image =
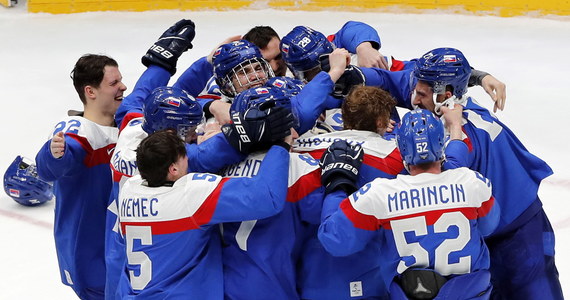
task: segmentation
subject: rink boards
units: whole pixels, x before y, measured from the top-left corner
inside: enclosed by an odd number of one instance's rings
[[[337,1],[325,0],[300,0],[295,1],[275,0],[256,1],[246,0],[223,1],[200,0],[145,0],[141,1],[115,0],[28,0],[28,12],[43,12],[59,14],[64,13],[75,13],[93,11],[142,11],[172,9],[179,10],[190,10],[194,11],[205,10],[268,9],[313,11],[330,10],[358,12],[395,12],[412,13],[431,12],[435,10],[456,13],[476,15],[490,15],[506,17],[519,16],[536,16],[540,17],[549,15],[570,16],[570,0],[564,0],[429,0],[385,0],[381,1],[361,0],[341,0]],[[0,0],[2,2],[8,2],[11,0]]]

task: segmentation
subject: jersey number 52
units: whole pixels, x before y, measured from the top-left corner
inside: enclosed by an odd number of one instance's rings
[[[428,235],[428,230],[425,217],[422,216],[398,220],[394,220],[390,222],[392,229],[397,250],[401,257],[407,257],[412,256],[416,262],[409,266],[402,260],[400,260],[397,270],[399,274],[403,273],[407,268],[414,267],[432,267],[442,275],[459,274],[470,272],[471,264],[471,256],[466,256],[460,257],[458,263],[449,263],[449,253],[462,250],[471,239],[471,234],[469,221],[461,212],[449,212],[441,215],[433,226],[434,233],[440,233],[447,232],[451,226],[458,226],[458,236],[453,239],[447,239],[435,247],[434,262],[430,263],[428,251],[421,246],[419,242],[408,243],[405,236],[406,232],[414,232],[416,236]]]

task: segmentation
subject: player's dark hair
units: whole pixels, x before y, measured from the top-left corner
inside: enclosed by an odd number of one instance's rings
[[[363,130],[365,131],[378,132],[378,128],[385,128],[389,125],[390,119],[390,114],[396,103],[390,93],[377,87],[367,86],[355,86],[350,92],[342,105],[342,116],[345,129]],[[380,120],[380,125],[376,122]]]
[[[70,74],[71,79],[73,80],[73,84],[83,104],[86,104],[86,100],[84,92],[84,88],[89,85],[98,88],[103,80],[106,66],[118,67],[118,63],[113,58],[103,55],[89,54],[85,54],[78,60]]]
[[[136,151],[136,157],[138,170],[142,178],[146,180],[149,187],[156,187],[164,185],[167,180],[167,176],[169,171],[169,167],[179,159],[187,155],[185,144],[179,136],[172,130],[162,130],[151,134],[141,141]]]
[[[251,29],[244,35],[242,39],[246,40],[252,43],[261,49],[266,47],[273,37],[279,38],[279,36],[273,28],[269,26],[256,26]]]

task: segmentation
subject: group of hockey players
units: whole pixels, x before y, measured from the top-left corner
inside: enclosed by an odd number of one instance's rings
[[[32,162],[18,156],[4,176],[5,191],[22,205],[38,205],[55,197],[54,235],[61,280],[83,299],[563,299],[554,258],[554,234],[537,193],[541,181],[553,172],[545,162],[527,151],[509,128],[467,94],[470,86],[482,86],[491,96],[496,110],[504,107],[505,85],[488,73],[473,69],[460,49],[436,48],[407,61],[381,55],[378,31],[364,23],[351,21],[329,37],[311,28],[299,25],[281,38],[270,26],[253,27],[244,37],[231,37],[186,69],[172,85],[169,79],[177,72],[177,59],[192,46],[196,31],[193,21],[181,20],[166,30],[141,59],[146,68],[128,97],[117,62],[106,55],[85,54],[75,63],[71,76],[85,110],[62,119]],[[399,115],[396,107],[410,110]]]

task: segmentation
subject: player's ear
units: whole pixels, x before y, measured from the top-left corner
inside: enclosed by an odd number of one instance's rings
[[[96,93],[95,88],[89,85],[88,85],[84,87],[84,93],[87,99],[94,99],[96,97]]]
[[[172,163],[169,167],[169,175],[178,175],[179,171],[179,169],[177,165],[175,164],[177,163]]]
[[[179,166],[175,163],[173,163],[169,166],[168,171],[167,180],[172,181],[178,180],[177,179],[182,176],[180,176],[180,170]]]

